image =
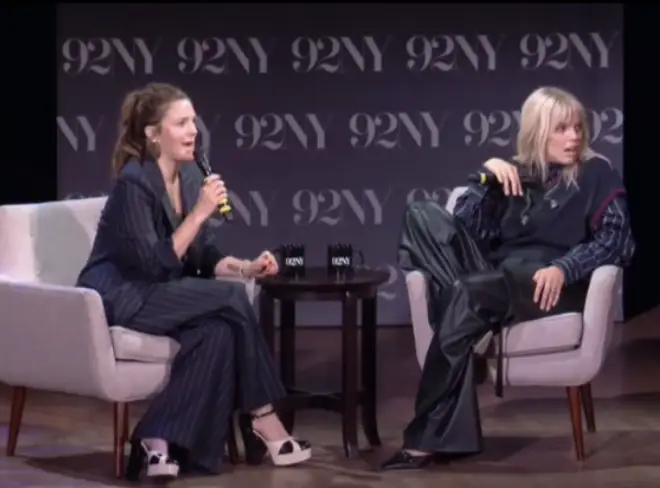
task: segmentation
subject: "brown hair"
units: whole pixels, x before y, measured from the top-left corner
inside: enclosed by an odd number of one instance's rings
[[[189,98],[180,88],[164,83],[151,83],[142,88],[131,92],[124,98],[119,119],[118,137],[112,156],[111,161],[113,173],[117,175],[129,159],[135,157],[141,159],[148,154],[157,157],[156,150],[146,137],[145,128],[150,125],[158,125],[162,119],[167,109],[172,102]]]

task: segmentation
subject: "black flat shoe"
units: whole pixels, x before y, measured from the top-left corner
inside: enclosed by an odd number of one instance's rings
[[[434,454],[420,455],[416,456],[412,455],[403,450],[398,452],[388,460],[381,464],[381,471],[398,470],[418,470],[426,468],[434,459]]]

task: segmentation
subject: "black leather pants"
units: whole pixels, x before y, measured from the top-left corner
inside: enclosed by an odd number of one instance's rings
[[[429,317],[435,333],[428,350],[416,399],[415,416],[404,431],[404,448],[437,453],[467,454],[480,452],[482,445],[482,436],[473,371],[472,349],[476,342],[488,332],[515,322],[583,309],[586,287],[582,285],[564,288],[559,304],[549,312],[542,312],[533,301],[534,284],[531,279],[535,272],[548,264],[532,258],[535,254],[508,258],[501,263],[489,263],[463,226],[443,209],[433,209],[431,220],[426,212],[424,218],[407,218],[399,251],[399,260],[404,268],[421,270],[427,275],[430,291]]]

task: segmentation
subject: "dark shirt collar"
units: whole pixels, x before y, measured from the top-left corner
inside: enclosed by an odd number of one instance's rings
[[[549,174],[556,174],[562,171],[563,165],[556,163],[552,162],[548,163],[548,170]]]
[[[562,172],[564,166],[558,163],[549,162],[547,166],[548,171],[546,178],[545,185],[553,185],[557,182],[559,177],[561,176]]]

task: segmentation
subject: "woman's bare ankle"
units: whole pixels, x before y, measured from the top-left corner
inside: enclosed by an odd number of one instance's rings
[[[426,456],[431,454],[432,453],[417,450],[413,449],[405,449],[403,450],[412,456]]]
[[[272,442],[285,439],[289,437],[289,435],[279,418],[271,406],[266,406],[252,411],[253,418],[252,423],[253,428],[268,441]]]
[[[141,441],[147,449],[151,451],[159,452],[163,454],[168,454],[168,445],[167,441],[163,439],[153,438],[146,438]]]
[[[251,411],[251,415],[254,417],[262,417],[268,415],[266,414],[273,415],[275,414],[274,408],[272,405],[265,405],[265,406],[257,408],[257,409]]]

